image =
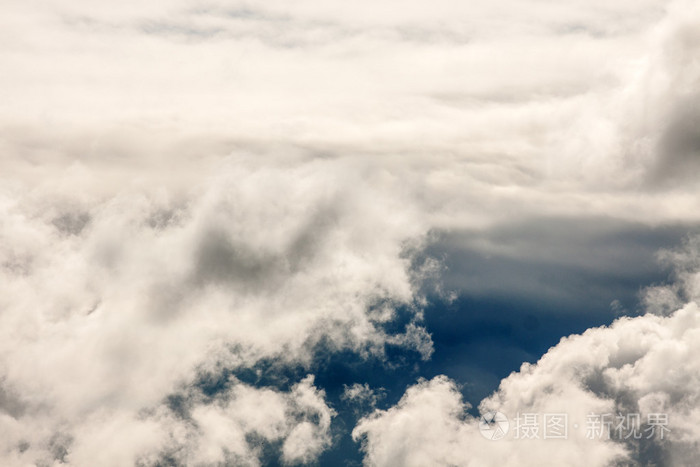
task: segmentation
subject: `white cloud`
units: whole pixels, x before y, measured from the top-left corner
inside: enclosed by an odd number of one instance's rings
[[[311,461],[323,450],[330,445],[330,423],[334,412],[326,406],[324,394],[313,387],[313,377],[306,377],[287,394],[265,389],[257,389],[240,384],[234,384],[229,395],[230,399],[221,403],[197,407],[192,414],[192,421],[196,428],[192,451],[181,454],[180,460],[187,465],[218,464],[234,459],[238,464],[258,464],[258,454],[245,439],[247,435],[254,434],[267,441],[283,440],[282,452],[284,461],[293,464]]]
[[[467,414],[468,405],[462,402],[460,393],[454,383],[444,376],[439,376],[429,381],[422,381],[408,389],[399,404],[385,411],[378,411],[360,421],[353,431],[353,437],[362,443],[366,465],[377,466],[420,466],[424,465],[457,466],[494,466],[498,465],[517,466],[532,466],[552,463],[575,466],[589,466],[608,465],[611,461],[622,458],[623,448],[611,443],[588,441],[582,437],[570,438],[566,443],[559,440],[512,440],[512,433],[508,438],[496,441],[487,440],[479,432],[478,421]],[[576,398],[576,404],[567,405],[583,412],[584,408],[594,408],[599,411],[609,407],[603,402],[585,396]],[[531,408],[523,405],[518,407],[524,412]]]
[[[386,389],[381,387],[377,388],[371,388],[369,384],[365,383],[356,383],[349,386],[345,384],[343,392],[340,396],[340,400],[352,409],[353,413],[358,417],[376,409],[377,403],[386,398]]]
[[[387,336],[367,310],[376,300],[412,304],[414,289],[403,252],[405,240],[418,237],[422,228],[407,210],[388,221],[382,217],[395,200],[373,195],[374,189],[358,176],[363,167],[350,163],[303,161],[277,168],[252,156],[221,161],[217,174],[197,181],[195,186],[181,187],[176,177],[166,185],[147,186],[159,174],[143,173],[144,182],[104,196],[99,189],[90,190],[95,178],[109,173],[97,168],[70,169],[66,180],[51,179],[38,186],[9,189],[5,196],[2,236],[2,388],[13,397],[10,403],[23,413],[11,421],[24,427],[4,441],[5,452],[21,452],[24,460],[52,456],[49,440],[57,432],[65,435],[66,458],[78,464],[101,448],[99,442],[111,432],[151,430],[151,437],[140,437],[138,445],[122,450],[119,458],[138,459],[166,446],[168,418],[141,418],[143,411],[159,410],[167,396],[205,375],[249,367],[264,358],[302,365],[310,361],[316,345],[382,354],[385,341],[430,352],[429,336],[413,323],[405,335]],[[328,446],[329,412],[308,381],[294,392],[295,405],[322,414],[320,421],[302,423],[285,435],[282,455],[291,462],[307,461]],[[221,429],[201,438],[212,454],[224,434],[246,446],[244,424],[256,419],[253,414],[235,422],[219,410],[206,404],[196,412],[207,420],[222,420]],[[249,430],[272,437],[262,424]],[[67,182],[86,191],[64,191]],[[254,408],[267,403],[243,398]],[[245,452],[242,459],[254,458],[256,453]],[[287,411],[280,423],[289,424]]]
[[[435,268],[411,272],[411,253],[420,249],[432,229],[485,228],[506,220],[544,216],[612,216],[653,224],[698,220],[696,181],[685,179],[661,197],[637,182],[665,160],[653,150],[660,124],[683,97],[696,89],[697,11],[683,5],[660,1],[584,2],[387,2],[381,4],[330,2],[227,4],[182,0],[164,6],[157,2],[5,2],[0,8],[0,86],[4,91],[0,119],[0,403],[3,409],[1,447],[7,464],[64,459],[78,466],[93,458],[115,463],[152,462],[165,451],[176,457],[180,445],[203,462],[221,461],[223,444],[241,462],[259,462],[246,433],[281,441],[286,462],[309,461],[328,445],[329,408],[308,380],[289,393],[231,385],[237,399],[215,403],[194,399],[192,413],[201,431],[175,419],[163,401],[204,375],[252,366],[264,359],[307,365],[318,345],[380,355],[386,343],[411,347],[427,359],[434,349],[417,310],[402,334],[388,335],[382,327],[396,305],[420,303],[420,280]],[[448,382],[438,380],[419,387],[453,399],[440,408],[449,417],[460,404]],[[319,416],[292,425],[295,403]],[[246,412],[262,398],[270,413]],[[422,400],[418,390],[403,403],[408,410]],[[230,407],[236,407],[246,420],[231,416]],[[381,300],[387,309],[372,309]]]

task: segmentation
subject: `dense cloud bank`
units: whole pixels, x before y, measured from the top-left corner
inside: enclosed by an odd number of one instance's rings
[[[412,280],[420,280],[419,273],[408,274],[405,240],[416,237],[418,225],[399,213],[386,220],[390,200],[374,198],[367,181],[352,167],[329,166],[321,160],[284,168],[267,167],[242,159],[222,162],[218,173],[177,198],[165,190],[130,186],[102,198],[86,186],[110,175],[75,167],[29,192],[11,188],[4,192],[2,234],[2,363],[3,449],[14,463],[56,459],[82,466],[97,452],[106,459],[118,451],[121,464],[169,452],[189,463],[201,458],[214,463],[229,457],[254,458],[245,434],[284,440],[284,459],[307,459],[328,445],[328,430],[332,414],[310,376],[287,394],[242,385],[234,379],[221,384],[224,400],[209,400],[196,388],[209,380],[265,359],[297,364],[308,363],[318,345],[331,352],[344,349],[380,356],[386,343],[414,348],[428,359],[431,352],[431,340],[419,324],[409,323],[404,333],[386,335],[381,325],[392,318],[394,305],[413,306]],[[184,397],[188,415],[181,420],[168,405],[168,397]]]
[[[698,169],[699,13],[694,2],[635,1],[499,2],[295,2],[238,3],[179,0],[166,5],[150,2],[55,1],[7,2],[0,6],[1,89],[0,139],[0,465],[256,465],[273,450],[282,463],[310,463],[333,445],[332,426],[337,412],[310,370],[318,353],[350,352],[362,358],[383,359],[389,346],[407,349],[427,361],[435,349],[422,315],[427,293],[449,302],[459,293],[531,286],[516,276],[495,287],[459,279],[460,269],[426,251],[466,251],[534,264],[581,265],[594,276],[609,265],[609,254],[587,255],[587,246],[609,242],[617,251],[620,233],[565,227],[550,237],[585,236],[576,252],[540,233],[595,218],[605,225],[683,228],[697,222]],[[553,458],[576,465],[585,449],[588,466],[639,453],[652,461],[682,464],[694,453],[696,400],[692,379],[697,288],[695,252],[665,255],[681,268],[674,286],[650,288],[645,305],[658,314],[629,318],[563,341],[540,361],[503,381],[498,392],[482,404],[512,410],[553,410],[566,399],[582,410],[629,408],[669,411],[673,425],[668,443],[652,446],[573,439],[559,445],[487,444],[467,417],[455,384],[444,376],[412,386],[397,406],[364,418],[354,430],[370,464],[456,464]],[[256,371],[261,361],[307,369],[309,374],[282,386],[250,384],[234,376],[242,370]],[[372,410],[384,392],[361,381],[347,387],[342,399]],[[676,371],[667,361],[687,361],[688,370]],[[636,258],[633,241],[619,258]],[[616,262],[613,274],[625,274]]]

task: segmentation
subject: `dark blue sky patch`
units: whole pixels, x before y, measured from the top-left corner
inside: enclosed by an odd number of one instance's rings
[[[443,290],[455,292],[459,298],[450,303],[435,296],[425,312],[425,326],[432,335],[435,351],[430,361],[420,365],[421,376],[430,377],[444,373],[461,385],[464,398],[474,406],[496,389],[501,379],[518,370],[523,362],[535,362],[564,336],[583,332],[588,328],[608,324],[622,314],[641,314],[640,293],[646,286],[666,282],[670,275],[657,263],[656,254],[660,249],[677,246],[690,230],[697,230],[697,226],[677,225],[654,227],[606,218],[577,219],[563,218],[542,218],[501,225],[484,232],[456,232],[436,234],[436,241],[426,248],[422,255],[439,259],[445,268],[439,282]]]
[[[435,350],[431,360],[421,365],[421,375],[429,378],[443,373],[461,385],[464,398],[474,407],[485,397],[492,393],[504,377],[520,368],[523,362],[536,362],[551,346],[556,345],[563,336],[582,332],[591,327],[610,323],[612,317],[608,306],[582,314],[561,313],[557,304],[520,300],[516,298],[477,298],[464,296],[452,303],[435,303],[426,310],[426,326],[432,334]]]

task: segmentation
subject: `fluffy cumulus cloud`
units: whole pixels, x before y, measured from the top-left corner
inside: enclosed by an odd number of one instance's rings
[[[361,166],[317,161],[296,162],[282,168],[258,163],[253,156],[221,161],[214,172],[195,187],[151,186],[151,174],[144,172],[144,182],[121,179],[108,189],[112,175],[107,168],[95,169],[77,163],[41,185],[8,187],[3,190],[2,255],[2,377],[3,433],[4,452],[19,463],[55,459],[82,466],[99,449],[110,459],[109,446],[129,445],[111,462],[121,466],[179,443],[195,459],[216,464],[223,450],[249,461],[247,433],[270,439],[284,439],[283,454],[287,460],[307,460],[326,446],[331,412],[309,378],[289,394],[241,386],[236,380],[220,384],[229,397],[225,403],[204,398],[200,389],[206,382],[237,369],[251,367],[263,359],[305,365],[319,347],[327,351],[346,349],[369,355],[382,355],[384,343],[408,347],[429,356],[431,340],[419,324],[409,323],[404,333],[387,335],[381,326],[394,314],[387,303],[412,305],[415,275],[407,272],[406,242],[421,231],[407,210],[388,221],[382,215],[393,210],[392,200],[374,195],[370,186],[358,191],[352,188],[365,183]],[[191,407],[191,416],[178,429],[166,400],[183,393]],[[316,415],[294,422],[310,410]]]
[[[647,226],[698,223],[698,144],[697,117],[700,12],[694,1],[456,1],[316,2],[124,1],[8,0],[0,8],[0,321],[0,465],[256,465],[273,449],[284,464],[311,463],[332,444],[334,409],[312,375],[278,385],[253,385],[235,377],[240,370],[255,371],[262,362],[310,369],[318,353],[346,352],[379,359],[396,346],[429,360],[435,349],[423,320],[426,289],[449,299],[451,291],[425,282],[450,271],[421,252],[445,232],[486,254],[528,258],[545,247],[531,238],[526,249],[492,237],[544,219],[615,219]],[[696,290],[686,285],[651,289],[645,300],[659,315],[624,320],[561,343],[538,363],[507,379],[489,402],[506,410],[553,410],[570,399],[582,410],[670,411],[675,450],[611,442],[546,444],[547,452],[567,463],[607,461],[643,452],[656,462],[672,452],[680,466],[693,452],[693,385],[665,361],[692,361]],[[397,406],[364,419],[356,429],[370,464],[456,464],[536,459],[525,443],[484,444],[467,417],[455,385],[443,377],[412,386]],[[372,409],[384,393],[362,384],[346,388],[345,399]],[[399,307],[410,316],[397,321]]]
[[[482,415],[496,410],[510,418],[507,436],[498,440],[487,439],[480,433],[478,421],[466,412],[470,407],[462,401],[458,386],[443,375],[409,388],[396,406],[384,411],[377,411],[361,420],[352,435],[363,442],[367,465],[460,465],[467,466],[510,465],[569,465],[573,466],[652,465],[684,466],[693,464],[700,454],[698,443],[700,420],[699,361],[700,309],[697,302],[698,273],[697,262],[700,255],[697,239],[692,239],[679,251],[665,253],[677,261],[678,283],[669,288],[692,300],[667,316],[650,313],[642,316],[621,318],[609,326],[589,329],[585,333],[564,338],[535,364],[526,364],[501,382],[499,390],[478,405]],[[660,295],[658,288],[648,290],[652,300]],[[547,431],[557,420],[564,424]]]

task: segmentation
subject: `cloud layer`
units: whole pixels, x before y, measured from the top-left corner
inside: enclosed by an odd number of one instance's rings
[[[611,239],[595,229],[581,232],[565,220],[612,219],[608,225],[676,228],[697,223],[697,119],[699,11],[691,2],[642,1],[492,2],[294,2],[143,2],[62,1],[6,2],[0,7],[0,87],[4,92],[0,112],[0,457],[2,465],[261,464],[272,449],[284,463],[309,463],[331,445],[335,409],[312,375],[277,386],[250,385],[233,376],[240,369],[256,371],[262,361],[309,369],[317,355],[343,351],[383,360],[387,347],[402,347],[428,360],[435,350],[422,316],[427,292],[448,301],[457,293],[515,289],[528,282],[509,277],[497,286],[471,283],[429,250],[484,255],[578,265],[596,274],[611,265],[606,254],[586,255],[588,246]],[[548,408],[562,397],[581,397],[580,408],[615,408],[624,401],[637,400],[640,410],[666,409],[679,419],[695,416],[692,389],[669,372],[670,387],[656,387],[651,372],[672,370],[658,362],[693,355],[694,305],[669,313],[697,297],[687,285],[651,289],[646,301],[659,315],[628,319],[563,342],[535,366],[505,380],[491,402],[506,408]],[[354,432],[365,440],[368,464],[458,464],[496,452],[473,434],[454,383],[442,377],[411,387],[397,407],[362,420]],[[692,455],[692,426],[674,425],[673,456]],[[346,399],[374,408],[381,393],[359,383],[347,388]],[[625,454],[631,446],[598,442],[590,451],[601,463]],[[554,251],[552,239],[578,235],[586,248]],[[524,394],[558,378],[548,398],[520,401]],[[515,462],[519,447],[514,444],[498,454],[503,462]],[[575,463],[580,446],[552,454]],[[636,258],[635,242],[619,258]],[[547,237],[541,230],[570,226]]]

